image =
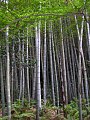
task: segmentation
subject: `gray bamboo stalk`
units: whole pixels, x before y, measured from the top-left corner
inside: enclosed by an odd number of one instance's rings
[[[67,33],[69,32],[67,31],[65,31],[67,32],[66,34],[66,38],[67,44],[66,42],[67,45],[68,57],[69,69],[70,67],[69,73],[70,71],[71,84],[72,98],[74,98],[76,94],[75,88],[75,84],[73,72],[73,66],[72,61],[73,63],[72,58],[72,54],[71,53],[73,49],[71,49],[71,35],[69,39],[69,36]],[[66,24],[67,26],[67,23],[69,27],[69,19]]]
[[[72,97],[76,97],[75,96],[76,91],[74,91],[75,86],[74,86],[73,73],[72,68],[71,57],[70,50],[69,41],[67,41],[67,47],[68,55],[69,63],[70,71],[69,69],[71,78],[71,83],[72,93],[73,93]]]
[[[33,83],[32,94],[32,98],[35,99],[36,86],[36,63],[34,66],[34,76]]]
[[[30,94],[30,98],[31,96],[32,92],[31,94],[32,90],[32,81],[34,77],[33,75],[34,73],[33,74],[34,70],[31,68],[33,68],[33,64],[32,63],[29,67],[29,84]],[[35,48],[33,45],[34,40],[32,39],[33,37],[31,35],[29,42],[30,43],[32,47],[29,48],[29,55],[32,62],[34,54],[34,49],[32,48]],[[29,32],[29,31],[28,30],[28,32]],[[28,37],[28,39],[29,39],[29,38]],[[34,57],[34,59],[35,59],[35,58]]]
[[[75,60],[73,59],[76,57],[77,58],[77,54],[75,57],[74,56],[74,52],[73,43],[74,41],[72,35],[73,34],[71,29],[70,31],[69,29],[70,39],[69,39],[67,35],[68,41],[69,46],[68,44],[69,54],[70,59],[69,57],[70,61],[70,68],[72,76],[71,74],[72,81],[73,93],[73,99],[74,97],[77,98],[76,84],[76,82],[75,73],[76,75],[75,70]],[[69,18],[68,22],[68,26],[70,26],[70,22],[71,23]],[[76,60],[77,60],[77,59],[76,59]]]
[[[75,70],[75,66],[74,53],[72,40],[71,38],[71,45],[70,43],[71,47],[71,52],[72,64],[73,77],[74,86],[74,90],[75,94],[74,93],[75,96],[73,97],[77,98],[77,94],[76,85],[76,79],[75,74],[76,74]],[[75,57],[76,57],[76,56],[75,55]]]
[[[11,96],[12,104],[14,100],[18,98],[18,76],[17,76],[17,66],[16,66],[16,59],[15,59],[15,42],[14,41],[15,39],[13,38],[13,41],[12,41],[13,43],[12,43],[12,51],[13,53],[12,53],[12,77],[11,77],[12,86],[11,87],[12,88],[12,93],[11,93],[12,97]],[[13,93],[16,96],[13,98]],[[14,86],[13,85],[14,84]],[[14,99],[14,98],[16,98]],[[15,94],[14,93],[15,93]]]
[[[82,56],[82,59],[84,72],[85,85],[85,89],[86,99],[87,104],[89,107],[89,96],[88,89],[88,85],[87,72],[85,62],[83,51],[83,48],[82,50],[82,54],[81,52]]]
[[[14,63],[15,65],[14,60],[14,42],[13,40],[12,51],[13,51],[12,56],[12,68],[11,81],[11,101],[13,104],[13,96],[14,88],[13,90],[14,85],[13,87],[14,81]]]
[[[59,45],[58,47],[55,43],[56,53],[56,57],[57,65],[58,69],[57,67],[58,74],[58,78],[60,81],[60,67],[59,56],[60,58],[59,51]]]
[[[60,71],[61,75],[60,73],[61,77],[60,76],[61,80],[61,84],[62,96],[63,108],[64,110],[65,104],[64,106],[65,102],[65,93],[64,84],[63,75],[62,62],[62,58],[60,58]]]
[[[42,72],[41,70],[42,74],[43,79],[44,77],[43,73],[44,69],[44,58],[43,60],[44,56],[43,58],[44,54],[43,50],[44,52],[43,47],[41,42],[41,52],[40,50],[41,54],[39,55],[41,55],[40,59],[41,57],[41,66]]]
[[[18,99],[18,90],[19,92],[18,87],[18,80],[17,69],[16,62],[15,53],[15,49],[14,51],[14,58],[15,64],[14,62],[15,66],[15,70],[14,75],[15,73],[15,84],[16,82],[15,87],[16,91],[15,96],[16,94],[16,99]]]
[[[22,60],[21,51],[21,46],[20,33],[19,34],[19,39],[18,37],[19,43],[19,52],[18,50],[19,54],[19,72],[20,80],[20,84],[19,97],[19,101],[21,99],[22,93],[22,62],[21,58]]]
[[[29,83],[30,85],[29,80],[29,64],[28,53],[29,55],[28,50],[28,45],[29,47],[28,40],[28,26],[27,29],[27,87],[28,97],[29,107],[30,105],[30,91],[29,86],[30,88]]]
[[[39,116],[40,111],[41,107],[41,90],[40,77],[40,40],[41,42],[40,33],[40,20],[39,23],[36,27],[36,57],[37,65],[36,63],[37,67],[36,65],[37,78],[36,85],[37,91],[36,89],[37,101],[37,107],[36,120],[39,120],[40,119]]]
[[[79,53],[79,59],[78,72],[78,83],[79,97],[79,119],[82,120],[82,100],[81,95],[82,95],[81,91],[82,81],[82,77],[81,73],[82,75],[81,64],[81,54]],[[79,52],[83,52],[82,51],[82,41],[79,41]]]
[[[46,64],[47,64],[46,71],[47,77],[46,75],[47,85],[47,89],[46,94],[47,92],[47,97],[48,99],[51,95],[49,91],[50,91],[50,84],[51,86],[49,79],[49,74],[48,70],[49,66],[48,67],[49,63],[49,59],[48,61],[49,57],[48,55],[47,55]],[[47,48],[47,52],[48,53],[49,53],[48,50]],[[46,42],[49,43],[49,41]],[[50,47],[46,47],[48,48]]]
[[[89,100],[88,89],[88,85],[87,74],[85,62],[83,50],[81,47],[81,51],[78,51],[82,53],[80,53],[81,55],[83,64],[84,74],[85,83],[85,87],[86,101],[89,106]],[[81,32],[81,37],[80,34],[79,29],[77,21],[77,19],[75,18],[77,26],[78,36],[79,42],[81,40],[82,40],[83,33],[82,28],[83,30],[83,26],[84,22],[83,24],[84,20],[84,15],[83,17],[82,25]],[[82,42],[83,41],[81,41],[81,42]]]
[[[46,49],[47,51],[46,42],[46,22],[45,20],[45,24],[44,35],[44,70],[43,68],[44,74],[43,72],[44,76],[44,86],[43,84],[44,88],[44,103],[46,106],[46,90],[47,92],[46,87],[46,51],[47,53]]]
[[[39,24],[36,29],[38,30],[36,30],[37,34],[36,32],[37,35],[36,40],[36,51],[37,65],[37,98],[38,102],[37,100],[39,108],[41,108],[41,91],[40,78],[40,22]]]
[[[9,51],[9,40],[8,42],[9,36],[9,27],[7,27],[6,30],[6,47],[7,61],[7,67],[6,74],[7,88],[7,106],[8,116],[8,120],[11,120],[11,103],[10,90],[10,64]]]
[[[1,57],[0,55],[0,60],[1,72],[1,97],[2,109],[2,117],[5,116],[5,98],[4,87],[3,74],[3,69]]]
[[[82,120],[82,91],[81,93],[82,86],[81,88],[82,84],[82,74],[81,63],[81,59],[82,47],[82,43],[83,31],[84,19],[84,15],[82,18],[81,30],[81,34],[79,31],[79,29],[76,16],[75,17],[76,27],[77,29],[79,41],[79,58],[78,71],[78,89],[79,103],[79,119]]]
[[[77,56],[75,43],[74,37],[72,32],[71,31],[72,39],[72,45],[74,49],[75,59],[75,68],[79,67],[78,66],[78,57]],[[77,70],[76,69],[76,71],[77,71]]]
[[[65,41],[65,50],[66,62],[67,60],[66,65],[67,74],[67,78],[68,90],[68,97],[69,95],[68,99],[71,100],[72,100],[72,96],[71,87],[70,75],[69,66],[68,62],[69,64],[68,59],[68,57],[67,50],[68,52],[67,47],[67,43]]]
[[[57,69],[55,56],[55,47],[53,37],[53,31],[52,33],[52,45],[53,57],[54,67],[55,71],[54,69],[55,73],[55,77],[56,83],[56,91],[57,101],[57,105],[59,108],[59,93],[58,82]]]
[[[64,84],[65,90],[65,104],[68,104],[68,95],[67,88],[67,84],[66,71],[65,58],[64,49],[63,36],[62,23],[61,19],[60,18],[61,31],[62,44],[61,42],[62,46],[62,55],[63,67],[63,78],[64,82],[65,86]]]
[[[74,39],[73,34],[71,29],[70,33],[71,31],[70,39],[71,45],[70,43],[71,47],[71,50],[72,62],[73,76],[75,88],[74,86],[75,96],[76,99],[77,97],[77,91],[76,87],[77,89],[76,82],[76,78],[77,70],[78,62],[77,55],[75,47]]]
[[[84,84],[82,80],[82,98],[85,99],[85,95],[84,88]]]
[[[36,91],[36,55],[34,43],[36,41],[33,41],[32,45],[33,47],[33,51],[32,49],[33,53],[33,57],[35,61],[34,65],[33,76],[31,77],[33,77],[32,90],[32,98],[35,99]]]
[[[52,92],[53,104],[55,107],[55,97],[54,84],[54,75],[53,77],[54,73],[53,68],[53,63],[52,58],[53,60],[52,55],[52,46],[51,42],[52,38],[52,24],[50,24],[49,29],[50,27],[49,32],[49,40],[50,54],[50,66],[51,76],[51,80]]]
[[[88,22],[87,23],[87,27],[88,39],[88,50],[89,60],[90,62],[90,27],[89,22]],[[89,21],[89,17],[86,11],[86,15],[87,21],[88,21]]]
[[[22,45],[22,65],[23,63],[22,72],[22,105],[24,105],[24,97],[25,85],[25,80],[24,67],[24,40],[23,38]]]

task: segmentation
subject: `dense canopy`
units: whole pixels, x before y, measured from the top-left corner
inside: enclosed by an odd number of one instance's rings
[[[52,18],[56,17],[65,16],[69,15],[67,16],[72,16],[76,14],[79,16],[84,14],[85,16],[85,11],[90,11],[90,1],[88,0],[84,1],[86,0],[81,1],[83,0],[56,0],[58,1],[54,0],[26,0],[28,1],[24,0],[10,0],[7,2],[6,3],[1,0],[0,5],[1,6],[0,9],[0,23],[3,23],[1,24],[0,25],[0,29],[1,31],[3,27],[4,28],[6,25],[10,25],[13,26],[18,24],[19,21],[20,26],[22,26],[26,24],[27,23],[31,22],[32,20],[43,19],[43,18],[48,19],[50,17],[54,17]]]
[[[5,120],[62,120],[90,120],[90,0],[0,0],[0,119]]]

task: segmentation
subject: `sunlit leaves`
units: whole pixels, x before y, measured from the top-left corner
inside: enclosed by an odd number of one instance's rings
[[[0,25],[0,27],[2,27],[11,22],[13,24],[14,24],[16,23],[12,21],[14,21],[19,22],[15,19],[19,19],[20,17],[19,23],[21,27],[22,21],[26,24],[28,22],[33,19],[35,22],[37,18],[38,19],[49,18],[51,13],[54,18],[55,17],[57,16],[59,17],[65,15],[63,16],[67,15],[66,16],[71,13],[81,12],[84,9],[85,5],[88,5],[90,2],[87,0],[86,4],[83,3],[85,2],[81,0],[68,0],[68,2],[65,2],[65,0],[9,0],[8,6],[8,10],[7,7],[7,5],[3,3],[0,3],[3,6],[0,9],[0,16],[3,16],[0,19],[1,22],[2,20],[2,25]],[[6,11],[8,11],[7,15],[6,12]],[[47,18],[46,16],[47,14]]]

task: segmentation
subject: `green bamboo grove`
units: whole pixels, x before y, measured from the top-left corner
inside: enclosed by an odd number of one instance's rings
[[[5,118],[3,117],[7,116],[7,120],[12,120],[12,106],[17,100],[21,101],[22,108],[25,104],[25,100],[29,101],[28,102],[29,109],[31,105],[31,101],[35,101],[35,105],[33,109],[37,110],[35,114],[36,115],[35,119],[40,120],[40,112],[43,108],[43,106],[47,106],[47,102],[50,100],[53,106],[57,107],[57,114],[61,113],[60,112],[60,107],[64,109],[69,103],[75,99],[77,99],[77,103],[79,116],[79,120],[84,120],[83,115],[83,105],[82,101],[84,98],[86,107],[90,107],[90,102],[89,104],[90,96],[90,21],[90,10],[89,6],[90,2],[89,0],[31,0],[0,0],[0,109],[1,113],[0,117]]]

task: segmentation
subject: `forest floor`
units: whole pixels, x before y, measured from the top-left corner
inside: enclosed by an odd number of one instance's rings
[[[43,104],[41,111],[40,109],[40,120],[79,120],[79,113],[78,106],[77,102],[78,104],[77,100],[73,100],[75,101],[71,101],[70,104],[66,105],[63,109],[63,106],[60,106],[59,108],[55,106],[54,106],[48,102],[45,107]],[[18,100],[13,104],[12,105],[12,112],[11,110],[12,119],[10,120],[35,120],[36,116],[36,101],[34,101],[32,100],[29,107],[28,103],[29,102],[25,100],[24,105],[23,107],[22,105],[22,101]],[[84,99],[82,102],[82,114],[83,120],[90,120],[90,107],[86,106],[86,102]],[[2,118],[4,119],[2,119],[1,115],[2,117],[2,109],[0,109],[0,120],[1,120],[8,120],[7,116],[4,117]],[[7,108],[5,108],[5,114],[7,115]],[[64,115],[66,116],[68,117],[64,117]]]
[[[18,113],[14,110],[12,110],[12,120],[35,120],[36,113],[36,109],[34,108],[29,108],[31,109],[24,108],[26,109],[22,109],[20,114],[18,111]],[[57,114],[57,110],[49,108],[50,109],[46,108],[48,109],[43,109],[43,113],[41,110],[40,115],[40,120],[64,120],[64,115],[63,111],[60,111],[60,114]],[[0,120],[7,120],[7,117],[6,117],[2,119],[2,111],[0,108]]]
[[[54,110],[52,109],[52,110],[48,110],[47,113],[45,115],[48,120],[64,120],[64,114],[63,111],[60,111],[60,113],[59,114],[57,114],[57,110]],[[47,118],[47,116],[49,117]],[[42,120],[44,120],[42,119]],[[49,116],[48,115],[49,115]]]

